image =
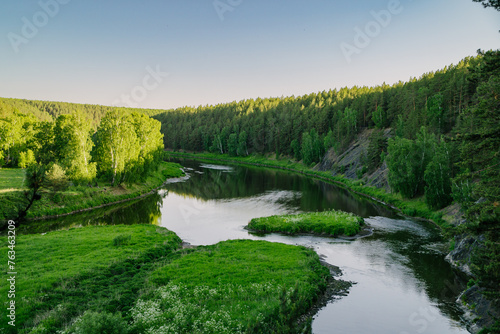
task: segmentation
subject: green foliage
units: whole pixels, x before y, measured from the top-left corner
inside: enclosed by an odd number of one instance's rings
[[[234,133],[233,133],[229,135],[228,142],[228,154],[231,156],[237,156],[238,146],[238,135]]]
[[[320,264],[318,254],[307,248],[262,241],[240,240],[223,241],[213,246],[200,247],[157,270],[150,276],[155,288],[153,292],[145,295],[138,301],[132,310],[133,323],[138,333],[157,330],[162,327],[164,331],[199,333],[239,333],[243,332],[258,333],[293,333],[297,329],[294,325],[304,313],[308,311],[317,297],[325,290],[329,274],[328,270]]]
[[[302,144],[301,155],[303,158],[303,163],[307,166],[311,165],[314,161],[313,142],[312,138],[308,132],[302,134]]]
[[[93,334],[97,333],[106,334],[125,334],[129,332],[128,327],[129,327],[125,320],[121,317],[120,313],[113,314],[105,312],[86,311],[82,316],[77,319],[71,327],[63,332],[63,334]]]
[[[367,154],[367,168],[368,172],[372,172],[380,166],[382,162],[383,162],[381,158],[383,153],[387,151],[387,138],[385,138],[383,130],[379,130],[375,129],[371,134],[369,140],[369,144]]]
[[[499,233],[496,231],[487,233],[487,238],[483,247],[478,248],[473,254],[471,270],[479,280],[478,285],[486,289],[486,295],[494,300],[498,300],[500,297],[500,289],[498,283],[500,280],[500,244],[498,241]]]
[[[327,134],[324,139],[324,147],[325,151],[327,151],[331,148],[335,148],[335,135],[333,131],[331,129]]]
[[[28,149],[27,151],[20,152],[19,157],[19,162],[18,164],[20,168],[26,168],[34,164],[36,164],[36,161],[35,156],[32,150]]]
[[[240,156],[247,156],[248,154],[247,142],[248,138],[247,133],[246,131],[242,131],[239,135],[238,142],[237,155]]]
[[[312,129],[308,134],[307,132],[302,135],[302,146],[301,155],[303,159],[304,164],[307,165],[320,162],[324,153],[324,144],[320,137],[315,129]]]
[[[279,232],[289,234],[309,233],[334,237],[342,235],[352,236],[358,234],[364,222],[363,218],[357,216],[353,214],[340,211],[335,211],[330,211],[300,214],[294,215],[283,215],[258,218],[253,218],[247,226],[249,230],[265,233]]]
[[[46,173],[45,178],[43,186],[46,188],[51,189],[53,193],[55,193],[66,189],[69,185],[69,181],[63,168],[57,164],[53,164],[50,169]]]
[[[113,184],[119,184],[123,182],[124,176],[128,168],[136,163],[141,149],[132,118],[130,114],[123,111],[113,111],[107,113],[103,118],[97,130],[96,137],[96,146],[92,156],[97,163],[100,174],[108,177]]]
[[[90,136],[91,132],[91,125],[90,121],[80,114],[75,113],[70,115],[62,115],[57,118],[54,128],[55,135],[54,140],[55,153],[56,159],[63,167],[69,179],[77,183],[87,183],[93,180],[96,176],[96,167],[95,163],[90,162],[91,158],[90,153],[94,144]]]
[[[176,178],[184,176],[186,174],[182,171],[182,167],[180,164],[174,163],[168,163],[164,162],[161,164],[162,170],[162,174],[164,178],[165,179],[172,178]]]
[[[449,149],[448,144],[443,139],[437,148],[431,161],[426,168],[424,176],[424,180],[426,184],[425,189],[425,198],[427,205],[431,208],[436,210],[444,207],[451,203],[452,199],[451,192],[451,177]]]
[[[292,148],[294,158],[298,161],[302,160],[301,146],[300,145],[298,140],[297,139],[293,139],[291,143],[291,150]]]
[[[0,112],[0,151],[2,151],[2,159],[3,157],[2,165],[14,167],[18,167],[21,152],[26,152],[28,148],[27,144],[33,136],[33,125],[36,121],[32,115],[26,115],[21,113],[15,109],[13,109],[3,117]]]
[[[444,110],[443,106],[444,96],[440,93],[428,98],[427,105],[427,116],[429,120],[429,124],[437,133],[441,133],[444,129]]]
[[[6,168],[2,168],[0,171],[0,193],[7,191],[21,190],[24,186],[25,172],[23,169],[17,168],[11,168],[13,169]]]
[[[387,123],[387,117],[386,113],[381,106],[378,106],[376,110],[372,113],[372,119],[374,123],[376,128],[382,129],[386,127]]]
[[[389,182],[393,190],[400,192],[406,198],[412,198],[423,193],[424,187],[424,174],[427,167],[433,156],[436,145],[436,141],[435,136],[429,134],[426,129],[422,127],[415,141],[397,137],[388,140],[388,155],[387,162],[389,169]]]

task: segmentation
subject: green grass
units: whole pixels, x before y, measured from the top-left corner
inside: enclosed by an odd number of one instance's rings
[[[342,211],[335,211],[331,211],[307,213],[292,215],[279,215],[252,219],[246,227],[250,230],[263,233],[269,233],[276,232],[289,234],[293,235],[303,233],[335,237],[340,235],[353,236],[359,233],[364,222],[363,218],[357,216],[351,213],[347,213]]]
[[[48,233],[44,235],[29,235],[17,236],[15,249],[16,255],[16,330],[7,325],[7,319],[4,315],[0,320],[0,328],[10,329],[10,333],[29,333],[33,327],[50,329],[47,333],[54,333],[74,318],[87,310],[114,312],[128,310],[136,300],[150,272],[161,258],[169,255],[180,246],[181,240],[173,233],[163,228],[152,225],[135,225],[127,226],[111,226],[89,227]],[[2,238],[0,251],[2,263],[7,264],[7,238]],[[4,276],[0,281],[0,293],[2,300],[6,300],[8,286]]]
[[[212,246],[199,247],[180,258],[153,272],[150,280],[153,290],[142,297],[132,310],[133,322],[137,333],[154,332],[168,329],[172,332],[187,333],[238,333],[242,332],[257,333],[290,333],[297,329],[297,320],[308,311],[316,299],[326,288],[329,272],[320,262],[317,253],[307,248],[263,241],[240,240],[224,241]]]
[[[24,180],[25,174],[23,169],[0,168],[0,194],[13,191],[17,191],[24,188]]]
[[[163,228],[152,225],[110,226],[88,227],[48,233],[44,235],[21,235],[16,238],[16,327],[7,326],[7,317],[0,318],[0,327],[5,329],[4,333],[70,333],[67,329],[74,325],[99,327],[96,323],[105,318],[128,328],[130,334],[167,332],[167,328],[177,333],[236,333],[240,332],[263,333],[292,333],[311,324],[309,320],[297,325],[326,289],[330,275],[328,269],[321,264],[318,256],[312,249],[263,241],[239,240],[227,241],[211,246],[202,246],[192,249],[178,250],[182,241],[173,233]],[[1,261],[7,263],[7,238],[3,238],[0,247]],[[6,296],[9,287],[5,278],[0,279],[0,295]]]
[[[54,194],[46,190],[42,189],[42,196],[41,200],[35,202],[28,212],[27,218],[31,218],[57,215],[69,213],[80,210],[99,206],[115,202],[134,198],[146,194],[160,186],[169,178],[179,177],[184,175],[179,164],[167,162],[162,162],[156,172],[152,173],[142,182],[131,184],[126,184],[114,187],[110,186],[103,182],[99,182],[99,187],[77,186],[72,186],[65,190]],[[16,214],[16,206],[25,207],[21,191],[9,191],[11,192],[0,193],[0,220],[13,219]],[[0,168],[0,176],[5,171]],[[20,170],[15,170],[18,174],[24,171]]]
[[[449,231],[451,225],[443,219],[443,214],[428,207],[423,198],[413,199],[403,199],[400,194],[394,193],[387,193],[385,190],[374,187],[364,185],[361,180],[351,180],[341,176],[333,176],[329,171],[317,171],[298,162],[288,159],[273,159],[263,156],[231,157],[227,155],[223,155],[210,153],[193,153],[167,152],[172,157],[176,157],[209,161],[221,161],[221,162],[265,167],[285,170],[303,174],[307,176],[335,184],[358,194],[379,202],[390,207],[396,211],[407,216],[426,219],[433,222],[445,232]]]

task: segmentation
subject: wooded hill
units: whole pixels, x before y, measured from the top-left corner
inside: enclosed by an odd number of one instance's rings
[[[344,88],[320,92],[297,97],[261,98],[197,108],[186,107],[173,110],[133,110],[160,120],[166,150],[208,151],[236,156],[244,156],[254,153],[293,157],[309,166],[321,161],[326,150],[333,150],[338,154],[342,153],[362,130],[373,129],[365,164],[358,177],[386,162],[389,169],[389,182],[392,189],[408,199],[424,195],[429,208],[439,209],[456,200],[466,212],[467,223],[457,228],[457,233],[467,232],[486,235],[486,247],[476,255],[472,266],[480,284],[497,297],[500,278],[500,247],[498,242],[500,207],[500,51],[479,52],[476,57],[467,57],[455,65],[392,85]],[[95,129],[108,111],[118,112],[116,107],[9,99],[0,99],[0,150],[4,164],[16,165],[22,152],[30,143],[25,140],[36,122],[53,120],[62,114],[85,114]],[[6,135],[5,129],[16,123],[16,137]],[[393,138],[388,139],[381,133],[390,129]],[[6,150],[10,150],[7,159]]]

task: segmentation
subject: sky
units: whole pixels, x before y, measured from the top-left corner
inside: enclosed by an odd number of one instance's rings
[[[348,86],[371,86],[407,80],[457,62],[468,56],[475,56],[478,49],[500,49],[500,12],[469,0],[140,0],[2,0],[0,6],[0,96],[5,97],[134,107],[167,109],[185,106],[212,105],[251,98],[301,95]]]

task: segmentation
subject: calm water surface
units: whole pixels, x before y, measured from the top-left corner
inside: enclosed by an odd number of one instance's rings
[[[229,239],[262,239],[270,241],[301,245],[313,248],[329,263],[340,267],[343,273],[342,279],[355,282],[347,296],[333,300],[314,316],[313,333],[396,334],[431,333],[436,334],[467,333],[455,300],[465,287],[466,278],[451,268],[444,258],[447,245],[441,239],[435,227],[399,217],[389,210],[332,185],[287,172],[237,166],[225,166],[199,163],[185,160],[180,163],[187,167],[189,178],[169,183],[157,194],[136,202],[83,215],[45,222],[45,228],[62,228],[98,224],[149,223],[158,224],[175,232],[186,242],[196,245],[206,245]],[[308,236],[294,237],[272,234],[263,237],[250,234],[244,228],[251,218],[279,214],[328,210],[339,209],[361,215],[374,231],[372,236],[352,241]]]

